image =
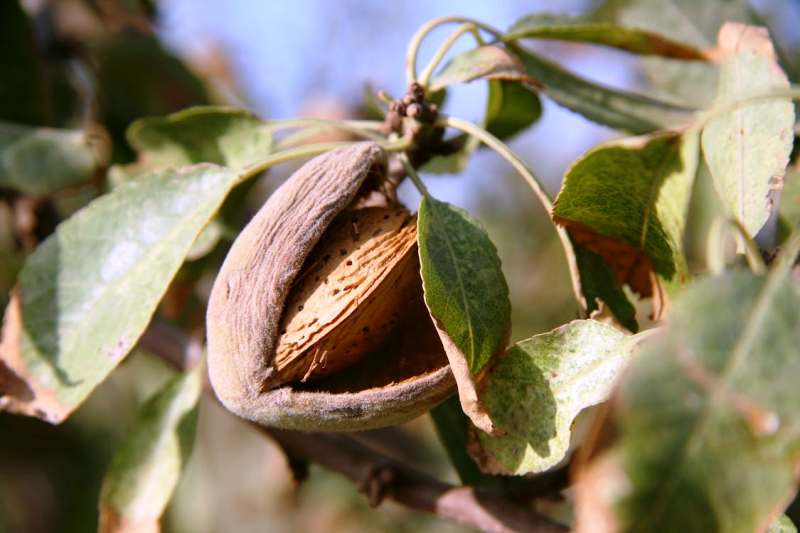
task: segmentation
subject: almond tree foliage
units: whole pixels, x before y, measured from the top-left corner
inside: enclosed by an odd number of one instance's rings
[[[15,1],[0,6],[10,72],[0,89],[0,300],[5,308],[0,339],[0,411],[63,424],[137,345],[177,364],[176,374],[144,404],[128,435],[118,440],[99,495],[101,531],[150,531],[157,526],[191,453],[200,396],[215,394],[205,381],[206,364],[186,357],[190,345],[219,324],[203,323],[208,294],[185,289],[215,275],[247,219],[244,202],[256,177],[280,163],[326,154],[367,141],[381,148],[390,188],[408,178],[422,194],[416,217],[418,275],[423,292],[413,321],[431,321],[434,341],[455,379],[451,398],[429,409],[440,438],[464,486],[489,493],[517,511],[476,519],[477,498],[455,508],[405,500],[391,478],[368,478],[400,502],[486,529],[560,531],[796,531],[785,511],[795,498],[800,444],[800,265],[800,164],[794,101],[799,100],[797,49],[779,47],[748,3],[638,0],[615,0],[583,19],[534,13],[503,30],[458,15],[432,20],[410,39],[405,68],[409,85],[405,95],[370,94],[371,120],[268,120],[241,109],[209,105],[204,86],[147,33],[125,31],[85,43],[65,42],[56,33],[35,38],[34,22]],[[577,319],[509,345],[510,292],[493,242],[476,217],[431,195],[424,182],[440,172],[460,172],[473,153],[492,149],[520,175],[551,220],[569,267]],[[505,142],[537,124],[543,98],[618,132],[617,138],[589,149],[565,170],[560,191],[551,199],[532,170]],[[635,93],[598,84],[546,58],[529,46],[539,39],[613,48],[638,57],[649,89]],[[485,81],[489,86],[482,121],[478,125],[447,114],[446,94],[462,84]],[[315,456],[313,443],[341,442],[328,434],[303,447],[304,434],[265,426],[295,464],[300,459],[336,468],[336,450]],[[440,25],[454,29],[424,68],[417,70],[419,44]],[[64,47],[66,56],[91,71],[91,91],[69,76],[68,61],[41,53],[43,45]],[[533,511],[536,499],[561,495],[569,512]],[[284,386],[289,394],[319,392],[329,385],[305,379]],[[130,77],[134,64],[156,71],[157,90]],[[150,10],[139,5],[124,18],[130,29],[149,24]],[[312,412],[302,414],[306,431],[331,427]],[[473,44],[466,53],[448,53],[457,39]],[[349,410],[394,409],[394,403],[359,406]],[[402,346],[427,343],[409,332]],[[705,242],[702,255],[686,243]],[[361,374],[380,371],[366,361]],[[115,106],[123,98],[135,106]]]

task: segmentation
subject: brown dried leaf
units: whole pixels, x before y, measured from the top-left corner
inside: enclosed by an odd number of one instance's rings
[[[19,288],[15,288],[12,292],[4,317],[0,339],[0,395],[0,410],[39,418],[55,422],[63,419],[72,411],[73,407],[60,403],[52,388],[41,384],[28,369],[20,353],[22,330],[22,306]]]

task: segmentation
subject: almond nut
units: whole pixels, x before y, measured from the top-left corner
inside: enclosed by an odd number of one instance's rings
[[[454,392],[454,382],[441,343],[423,302],[416,245],[416,222],[403,207],[361,207],[386,174],[386,155],[376,143],[358,143],[315,158],[299,169],[275,192],[235,240],[213,285],[207,314],[208,362],[210,381],[221,402],[234,413],[264,425],[303,430],[359,430],[400,423],[423,413]]]

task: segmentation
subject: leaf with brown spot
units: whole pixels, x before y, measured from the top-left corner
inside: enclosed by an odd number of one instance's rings
[[[697,168],[698,152],[698,135],[670,133],[660,133],[607,143],[591,150],[575,162],[567,172],[553,211],[554,220],[567,228],[575,242],[598,255],[612,268],[619,284],[626,284],[644,297],[654,297],[657,316],[664,302],[664,288],[684,283],[689,278],[683,248],[683,233],[691,190]]]

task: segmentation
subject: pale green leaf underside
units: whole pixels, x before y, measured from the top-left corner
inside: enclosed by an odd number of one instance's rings
[[[631,489],[616,507],[624,531],[710,531],[727,532],[754,531],[761,527],[794,490],[797,452],[800,447],[800,418],[796,407],[800,402],[800,387],[796,386],[800,368],[800,287],[781,270],[765,279],[744,271],[731,271],[722,276],[706,278],[687,289],[673,307],[666,333],[647,347],[637,359],[620,391],[616,419],[621,438],[617,447]]]
[[[572,422],[581,410],[605,400],[621,372],[629,361],[633,345],[629,337],[612,327],[592,320],[578,320],[518,343],[500,358],[487,379],[481,397],[494,423],[508,433],[497,438],[482,432],[477,433],[481,449],[481,463],[491,471],[518,475],[547,470],[563,459],[569,446]]]
[[[657,33],[642,29],[624,26],[609,22],[595,21],[588,19],[545,14],[534,14],[522,18],[511,27],[503,38],[506,41],[525,38],[555,39],[564,41],[583,42],[607,46],[638,54],[663,56],[687,60],[701,60],[705,58],[700,50]]]
[[[612,11],[610,18],[620,24],[657,32],[671,39],[688,44],[703,50],[713,48],[719,28],[726,21],[756,23],[754,13],[747,0],[616,0],[612,3],[607,3],[603,8]],[[640,58],[645,75],[656,90],[667,94],[695,107],[705,108],[712,102],[717,86],[718,66],[715,62],[677,61],[659,57],[649,56]]]
[[[490,359],[504,348],[510,324],[510,306],[507,286],[496,249],[483,229],[465,211],[425,195],[421,203],[418,215],[418,242],[425,301],[431,313],[462,353],[472,373],[477,374]]]
[[[682,279],[687,275],[683,246],[683,233],[692,186],[696,172],[698,155],[697,135],[681,137],[675,134],[658,134],[651,136],[610,142],[593,149],[576,161],[566,173],[564,183],[555,203],[553,214],[557,219],[577,224],[599,235],[620,241],[646,254],[650,259],[656,272],[667,280]]]
[[[779,519],[772,523],[767,530],[767,533],[797,533],[797,528],[788,516],[782,515]]]
[[[703,152],[716,188],[730,216],[739,220],[751,235],[755,235],[769,218],[772,208],[770,194],[783,177],[793,145],[794,107],[789,98],[748,104],[708,122],[702,133]],[[767,37],[765,41],[743,46],[722,62],[715,105],[725,105],[751,96],[789,87],[789,82],[771,55],[755,48],[770,45]]]
[[[77,185],[90,179],[99,162],[97,153],[84,132],[76,130],[65,130],[46,128],[37,128],[0,122],[0,187],[10,188],[26,194],[43,195],[67,187]]]
[[[196,238],[214,214],[237,179],[237,173],[214,165],[204,164],[153,173],[125,184],[96,200],[67,220],[30,256],[19,277],[17,286],[22,305],[21,343],[19,347],[3,344],[2,359],[29,381],[36,398],[23,398],[9,409],[38,415],[52,422],[62,421],[119,362],[135,344],[148,323],[158,303]]]
[[[136,423],[115,454],[104,480],[101,492],[101,513],[113,513],[127,521],[138,523],[156,522],[166,508],[191,452],[195,434],[198,402],[202,388],[201,370],[197,369],[173,378],[141,407]]]
[[[430,86],[430,91],[436,91],[453,84],[464,83],[479,79],[490,79],[523,80],[525,76],[524,67],[516,56],[502,46],[488,45],[475,48],[456,56],[441,69],[433,79]]]

